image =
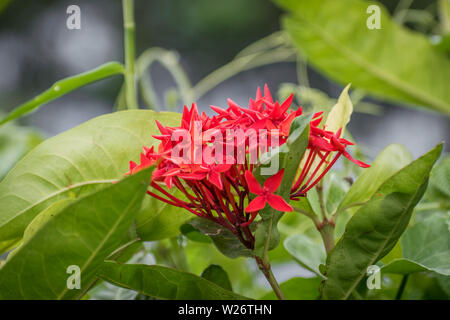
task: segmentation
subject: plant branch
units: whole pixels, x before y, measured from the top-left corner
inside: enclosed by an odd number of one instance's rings
[[[286,299],[275,277],[272,272],[270,264],[268,261],[265,261],[259,257],[255,257],[255,259],[257,263],[259,268],[262,272],[268,281],[277,297],[280,300],[284,300]]]
[[[126,90],[125,94],[127,107],[129,109],[133,109],[138,108],[136,85],[135,68],[135,34],[134,11],[134,0],[122,0],[123,8],[124,34],[125,56],[125,82]]]

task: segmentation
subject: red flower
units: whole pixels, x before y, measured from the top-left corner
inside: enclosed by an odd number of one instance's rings
[[[274,101],[266,84],[263,95],[258,87],[255,99],[250,99],[248,108],[241,107],[231,99],[227,99],[228,109],[210,106],[217,114],[211,117],[199,112],[195,103],[189,108],[184,106],[180,127],[168,127],[156,121],[161,134],[153,137],[161,142],[157,148],[144,148],[139,164],[131,162],[128,174],[133,174],[142,169],[151,166],[156,166],[150,184],[152,188],[146,192],[156,199],[187,210],[199,217],[207,219],[219,224],[233,232],[246,247],[254,248],[254,237],[249,226],[267,203],[276,210],[284,212],[292,211],[292,207],[279,195],[274,194],[279,187],[283,177],[284,169],[267,179],[261,187],[252,174],[260,157],[268,147],[276,147],[286,143],[292,123],[296,117],[302,116],[302,107],[289,111],[293,101],[293,94],[283,102]],[[340,137],[341,130],[335,133],[318,127],[322,119],[322,112],[315,114],[310,124],[310,134],[308,147],[303,157],[302,164],[291,189],[290,200],[298,200],[319,182],[341,155],[362,167],[368,167],[365,163],[352,158],[345,148],[353,143]],[[182,198],[177,197],[167,189],[175,189],[182,194]],[[229,136],[229,131],[242,133],[241,138],[238,134]],[[257,194],[256,198],[250,201],[250,193]],[[185,137],[191,143],[185,146]],[[206,153],[209,160],[203,159]],[[219,144],[223,149],[214,147]],[[334,154],[333,160],[328,160]]]
[[[245,210],[247,212],[255,212],[260,210],[264,208],[267,203],[276,210],[286,212],[290,212],[294,209],[280,196],[273,193],[280,187],[284,172],[284,168],[276,174],[268,178],[264,183],[263,187],[261,187],[257,180],[250,171],[246,171],[245,176],[250,192],[258,196],[249,203]]]

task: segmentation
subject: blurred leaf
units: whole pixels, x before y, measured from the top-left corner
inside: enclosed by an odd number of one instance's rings
[[[36,130],[28,127],[19,126],[10,122],[9,124],[0,127],[0,181],[15,164],[28,152],[43,141],[43,135]]]
[[[405,232],[401,239],[403,258],[393,260],[382,268],[382,272],[389,273],[406,274],[424,271],[433,271],[450,277],[450,215],[432,214],[432,215],[423,220],[416,223]]]
[[[438,163],[432,173],[430,180],[430,188],[434,193],[435,196],[443,199],[450,200],[450,156],[446,156]]]
[[[117,62],[109,62],[89,71],[84,72],[77,75],[66,78],[55,83],[46,91],[25,103],[19,106],[12,111],[4,118],[0,122],[0,126],[7,122],[18,118],[34,110],[40,106],[72,91],[78,88],[114,75],[121,74],[125,71],[123,65]]]
[[[27,225],[36,215],[53,203],[62,199],[77,198],[110,185],[127,172],[129,160],[137,160],[142,146],[148,146],[158,141],[151,136],[158,133],[155,123],[155,119],[166,125],[176,125],[179,120],[179,115],[174,113],[156,113],[152,111],[137,110],[112,113],[98,117],[84,123],[77,127],[44,141],[20,161],[0,183],[0,253],[4,251],[15,242],[20,240]],[[158,209],[143,213],[147,220],[153,213],[158,215]],[[156,222],[173,222],[168,219],[160,220]],[[157,227],[163,228],[163,224]]]
[[[232,287],[228,276],[226,272],[221,266],[213,264],[209,266],[202,272],[201,277],[214,283],[223,288],[227,290],[232,291]]]
[[[241,256],[248,257],[252,257],[252,252],[242,244],[238,238],[231,231],[224,227],[214,222],[208,220],[204,218],[195,218],[187,222],[192,226],[192,227],[211,238],[218,250],[228,257],[232,258],[236,258]]]
[[[112,262],[105,262],[98,274],[104,280],[125,288],[134,290],[142,294],[154,297],[159,299],[182,300],[231,300],[248,299],[223,288],[210,281],[189,273],[166,267],[154,265],[130,264],[119,264]]]
[[[442,150],[442,143],[399,171],[383,183],[367,203],[356,212],[348,223],[344,234],[327,257],[326,270],[326,280],[322,289],[322,297],[326,299],[348,299],[353,291],[364,277],[369,266],[373,265],[386,255],[395,245],[408,224],[413,210],[425,191],[430,172]]]
[[[363,203],[369,200],[380,186],[390,177],[399,170],[411,162],[411,154],[402,146],[397,144],[393,144],[388,146],[379,153],[377,157],[371,165],[371,167],[364,170],[352,185],[348,192],[340,204],[337,210],[343,210],[343,209],[358,203]]]
[[[29,236],[0,270],[0,299],[64,299],[79,298],[95,278],[95,273],[109,254],[121,244],[138,211],[145,193],[153,169],[149,168],[104,189],[80,199],[58,212],[38,229],[33,231]],[[77,265],[80,269],[80,289],[69,290],[67,282],[71,273],[67,273],[68,266]]]
[[[319,265],[325,263],[326,257],[324,246],[311,240],[308,236],[301,234],[297,234],[289,237],[285,240],[284,245],[286,249],[299,264],[304,267],[313,272],[321,278],[324,278],[323,274],[319,271]]]
[[[288,139],[286,143],[273,152],[264,154],[271,157],[267,162],[261,161],[262,165],[257,170],[255,176],[261,184],[269,177],[284,168],[284,174],[281,184],[276,193],[288,201],[292,185],[297,172],[298,167],[308,144],[309,138],[309,125],[312,115],[295,118],[292,122]],[[255,255],[262,257],[270,250],[276,247],[281,239],[277,228],[278,220],[282,217],[283,213],[276,210],[269,206],[267,206],[259,212],[261,219],[258,225],[255,234]],[[265,170],[273,164],[277,164],[278,170],[270,175],[263,175]]]
[[[342,84],[351,82],[357,88],[361,88],[376,96],[409,103],[429,108],[450,115],[450,91],[448,87],[450,80],[450,63],[445,54],[435,49],[424,35],[407,29],[392,21],[387,10],[377,3],[380,8],[381,30],[371,30],[367,28],[366,21],[370,15],[365,13],[369,3],[359,0],[318,0],[314,1],[300,0],[276,0],[279,5],[291,13],[283,21],[283,25],[300,51],[306,55],[309,62],[329,77]]]
[[[288,300],[317,300],[319,297],[319,286],[322,278],[306,278],[294,277],[280,284],[281,289],[285,295]],[[277,299],[274,292],[270,292],[259,299],[263,300],[275,300]]]

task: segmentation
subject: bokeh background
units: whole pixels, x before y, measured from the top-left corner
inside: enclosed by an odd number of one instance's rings
[[[111,60],[123,61],[123,40],[121,2],[108,0],[3,1],[0,6],[0,111],[8,111],[46,89],[57,80],[92,68]],[[199,0],[168,0],[164,1],[136,1],[137,55],[150,47],[160,47],[177,51],[180,55],[181,64],[193,84],[214,70],[231,60],[238,52],[251,43],[280,29],[281,10],[270,1],[262,0],[235,0],[221,1]],[[443,140],[448,140],[450,133],[450,123],[448,117],[432,112],[412,109],[375,100],[380,107],[381,115],[355,113],[350,124],[350,130],[369,156],[375,155],[385,146],[394,142],[403,143],[416,157]],[[73,127],[93,117],[111,111],[122,81],[119,76],[82,88],[48,104],[21,122],[39,129],[46,136],[51,136]],[[244,105],[253,94],[257,86],[267,83],[275,92],[283,82],[297,82],[295,63],[279,63],[243,72],[216,87],[198,101],[200,108],[207,109],[210,104],[224,106],[227,96]],[[310,67],[308,71],[311,87],[320,89],[331,97],[337,97],[342,87],[335,84]],[[164,91],[174,85],[170,74],[156,63],[150,71],[157,92],[162,100]],[[66,7],[75,3],[81,7],[81,30],[67,30],[66,25]],[[411,3],[412,9],[425,9],[435,16],[436,1],[416,0]],[[381,1],[392,13],[396,8],[398,1]]]

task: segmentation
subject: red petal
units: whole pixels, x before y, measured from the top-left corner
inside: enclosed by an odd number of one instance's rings
[[[367,168],[371,166],[370,165],[363,162],[355,159],[352,157],[351,156],[348,152],[343,152],[342,154],[351,161],[359,166],[363,168]]]
[[[292,103],[293,99],[293,93],[291,93],[291,95],[282,103],[280,108],[281,110],[281,114],[282,114],[287,111]]]
[[[273,100],[267,84],[265,84],[264,89],[264,98],[266,99],[271,103],[273,103]]]
[[[281,183],[284,173],[284,169],[281,169],[279,172],[274,175],[270,177],[264,182],[264,186],[270,193],[274,193],[277,190]]]
[[[265,206],[266,201],[264,197],[262,196],[258,196],[249,203],[245,210],[247,212],[253,212],[258,211],[264,208]]]
[[[211,170],[208,177],[208,181],[215,185],[215,186],[221,190],[223,189],[223,185],[221,180],[220,175],[218,172]]]
[[[289,212],[293,211],[293,209],[281,196],[272,194],[268,194],[266,197],[266,199],[270,206],[275,209],[282,212]]]
[[[247,170],[245,173],[245,178],[247,182],[250,192],[258,195],[262,194],[263,191],[258,181],[257,180],[250,171]]]

